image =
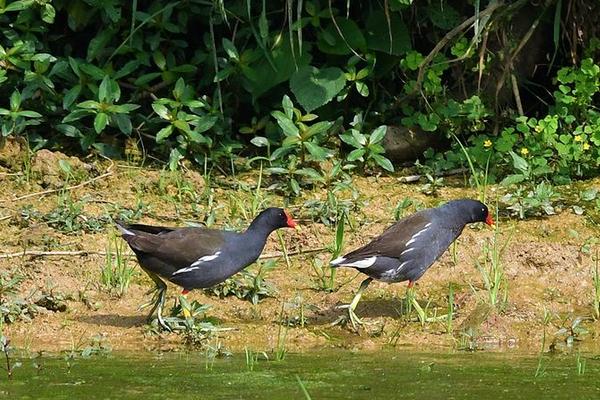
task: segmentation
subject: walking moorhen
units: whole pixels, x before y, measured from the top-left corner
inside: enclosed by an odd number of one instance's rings
[[[336,267],[352,267],[369,276],[362,282],[358,291],[348,307],[350,320],[355,329],[357,324],[363,324],[354,312],[363,292],[373,279],[391,283],[409,280],[409,289],[459,236],[467,223],[484,222],[492,227],[494,223],[486,205],[478,201],[469,199],[451,201],[437,208],[422,210],[399,221],[391,226],[381,235],[362,247],[332,261],[331,266]]]
[[[252,222],[247,230],[241,233],[196,227],[173,228],[116,222],[124,239],[135,253],[141,267],[156,284],[156,293],[149,319],[157,309],[158,322],[165,329],[170,330],[162,318],[162,308],[165,301],[166,285],[161,277],[184,288],[183,295],[193,289],[210,287],[223,281],[257,260],[263,249],[270,233],[277,229],[285,227],[296,228],[296,223],[286,211],[280,208],[268,208],[260,213]]]

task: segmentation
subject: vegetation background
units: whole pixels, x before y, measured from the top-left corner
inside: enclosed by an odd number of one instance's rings
[[[475,175],[517,186],[525,196],[546,196],[539,183],[559,183],[596,174],[600,163],[599,68],[598,64],[600,4],[594,0],[492,1],[332,1],[288,0],[280,2],[254,1],[179,1],[121,2],[110,0],[0,0],[0,100],[1,136],[24,136],[33,150],[44,147],[116,157],[141,153],[166,161],[172,170],[185,158],[205,169],[217,168],[227,174],[235,173],[234,159],[242,155],[247,162],[237,168],[256,167],[258,159],[270,167],[268,172],[287,179],[289,196],[297,196],[302,187],[324,182],[323,160],[331,160],[344,170],[357,169],[362,172],[393,171],[395,164],[412,156],[392,151],[393,141],[408,141],[408,147],[432,177],[466,165],[468,155]]]

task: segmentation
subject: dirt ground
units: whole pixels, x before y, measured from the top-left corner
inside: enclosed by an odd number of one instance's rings
[[[289,266],[281,256],[266,279],[277,287],[276,297],[263,299],[258,305],[232,297],[221,299],[196,289],[188,297],[213,306],[207,314],[232,331],[221,332],[211,342],[234,352],[250,348],[269,352],[277,346],[282,306],[289,317],[300,312],[288,304],[301,302],[307,320],[304,327],[288,327],[285,345],[288,351],[306,351],[330,346],[369,351],[389,346],[407,346],[456,348],[474,345],[480,348],[538,351],[544,329],[544,309],[552,316],[546,332],[559,346],[569,334],[586,346],[594,346],[600,326],[592,317],[592,258],[586,245],[594,245],[599,235],[598,226],[588,214],[576,215],[569,206],[552,216],[519,221],[502,213],[498,225],[498,243],[505,247],[500,257],[508,282],[508,301],[501,311],[487,306],[487,293],[474,260],[481,258],[484,245],[495,233],[485,226],[467,227],[458,241],[455,257],[448,251],[416,285],[419,304],[428,307],[429,316],[447,314],[449,287],[453,287],[455,317],[449,334],[446,319],[421,323],[413,316],[399,315],[407,285],[372,282],[356,312],[367,324],[358,333],[346,326],[331,325],[344,311],[335,307],[349,302],[363,277],[351,269],[339,269],[335,280],[339,290],[329,293],[315,289],[317,276],[310,264],[315,257],[327,263],[332,255],[326,250],[303,254],[333,244],[335,229],[310,220],[304,202],[327,197],[326,190],[308,190],[288,207],[302,225],[302,231],[280,230],[288,252],[292,253]],[[104,254],[114,227],[108,226],[99,233],[76,232],[68,235],[44,222],[27,219],[27,212],[47,213],[57,205],[58,198],[68,193],[72,201],[82,201],[81,219],[113,212],[119,207],[133,209],[140,201],[145,203],[141,223],[182,225],[187,221],[204,221],[208,210],[205,194],[198,203],[181,194],[181,178],[173,179],[156,167],[139,168],[133,164],[71,159],[72,175],[65,184],[65,172],[57,167],[61,154],[46,152],[30,161],[31,177],[23,175],[23,155],[3,148],[0,162],[0,270],[25,276],[16,297],[28,298],[47,290],[67,296],[65,311],[44,311],[30,320],[5,324],[3,330],[14,346],[31,351],[59,351],[82,347],[100,334],[114,350],[181,349],[182,337],[174,333],[150,334],[145,323],[146,311],[138,311],[138,306],[150,299],[146,294],[152,283],[138,267],[128,291],[121,298],[107,292],[100,283],[100,271],[105,262]],[[359,194],[360,209],[351,215],[343,249],[347,251],[365,243],[392,224],[395,206],[406,197],[430,206],[455,198],[476,197],[476,192],[461,186],[462,179],[449,180],[436,197],[426,196],[419,191],[420,184],[404,184],[394,177],[354,177],[352,182]],[[215,226],[242,229],[250,222],[233,209],[252,201],[252,189],[235,188],[231,178],[215,177],[210,191],[200,173],[188,170],[181,176],[196,193],[209,193],[213,199]],[[15,256],[22,251],[86,251],[90,254],[74,255]],[[256,186],[258,172],[249,170],[236,178],[251,188]],[[263,254],[279,254],[281,247],[277,235],[272,234]],[[267,205],[282,206],[285,200],[273,191],[263,191]],[[580,316],[586,332],[570,333],[570,328]],[[499,189],[490,186],[488,195],[493,208]],[[173,303],[179,288],[169,285],[169,305]],[[600,184],[599,180],[584,183],[585,188]],[[338,196],[351,198],[346,190]],[[65,191],[61,187],[81,185]]]

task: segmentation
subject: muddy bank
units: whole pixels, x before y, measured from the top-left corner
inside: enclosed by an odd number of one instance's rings
[[[552,316],[545,329],[559,348],[571,338],[592,348],[600,325],[593,318],[592,256],[597,246],[598,228],[590,212],[579,216],[566,206],[556,215],[522,221],[500,214],[496,244],[502,249],[500,260],[506,277],[506,300],[500,308],[489,307],[489,294],[475,260],[482,262],[485,246],[493,242],[494,231],[481,226],[465,229],[455,249],[446,253],[417,284],[416,296],[428,318],[422,323],[414,311],[408,316],[404,305],[406,285],[372,282],[356,312],[367,324],[358,334],[348,327],[331,325],[344,311],[336,307],[350,301],[363,276],[350,269],[338,269],[333,292],[319,290],[319,276],[313,263],[327,264],[332,255],[326,250],[334,241],[335,227],[320,223],[311,204],[326,200],[326,190],[307,190],[290,204],[273,190],[260,190],[259,205],[286,205],[303,226],[302,232],[282,230],[281,238],[291,256],[276,258],[276,266],[264,278],[277,289],[274,297],[266,298],[256,305],[230,296],[222,299],[196,289],[188,298],[213,306],[207,314],[222,327],[233,328],[214,337],[210,342],[236,352],[248,348],[271,351],[281,339],[280,321],[305,318],[304,326],[287,326],[284,346],[291,352],[327,347],[373,350],[389,346],[408,346],[538,350],[544,327],[544,310]],[[14,297],[25,299],[50,293],[57,296],[66,307],[65,311],[42,311],[29,320],[20,319],[3,327],[14,346],[33,351],[57,351],[80,348],[99,336],[114,349],[123,350],[182,348],[181,335],[165,333],[153,335],[145,324],[145,311],[138,311],[138,306],[148,301],[152,283],[131,258],[128,262],[137,267],[125,295],[118,297],[101,284],[101,271],[106,261],[105,253],[116,233],[106,216],[140,217],[140,223],[182,225],[191,221],[211,222],[216,227],[243,229],[251,219],[251,204],[257,201],[257,172],[247,171],[235,179],[215,177],[209,188],[203,175],[193,171],[174,174],[149,168],[99,162],[92,166],[77,165],[81,172],[76,179],[57,172],[50,183],[35,173],[28,179],[7,167],[0,173],[0,215],[1,271],[24,278]],[[353,177],[354,195],[349,191],[338,192],[339,200],[351,204],[344,246],[345,251],[366,243],[393,222],[396,205],[407,197],[414,202],[403,213],[451,199],[477,196],[474,190],[462,188],[458,181],[440,189],[437,198],[420,193],[418,184],[403,184],[395,177]],[[273,255],[282,252],[280,237],[272,234],[264,252]],[[77,208],[69,227],[59,221],[71,215],[56,211],[71,207]],[[501,190],[492,186],[487,194],[494,205]],[[42,256],[14,256],[23,251],[48,252]],[[169,306],[174,301],[178,288],[169,286]],[[586,332],[570,329],[579,317]],[[443,317],[448,313],[451,293],[453,320]],[[599,186],[600,181],[583,182],[583,187]]]

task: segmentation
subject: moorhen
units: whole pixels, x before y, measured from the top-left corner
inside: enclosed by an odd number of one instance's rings
[[[361,284],[353,300],[348,306],[350,320],[355,329],[357,324],[363,324],[354,312],[363,292],[373,279],[391,283],[409,280],[409,289],[459,236],[466,224],[477,222],[484,222],[492,227],[494,223],[486,205],[478,201],[469,199],[451,201],[437,208],[425,209],[398,221],[369,243],[362,247],[332,261],[331,266],[336,267],[352,267],[369,276]]]
[[[270,233],[277,229],[285,227],[296,228],[296,223],[286,211],[280,208],[267,208],[254,219],[246,231],[242,233],[195,227],[173,228],[116,222],[124,239],[135,253],[141,267],[156,284],[156,293],[149,319],[157,309],[158,322],[165,329],[170,330],[162,318],[162,308],[165,301],[166,285],[162,278],[182,287],[184,296],[191,289],[211,287],[223,281],[256,261],[263,249]]]

